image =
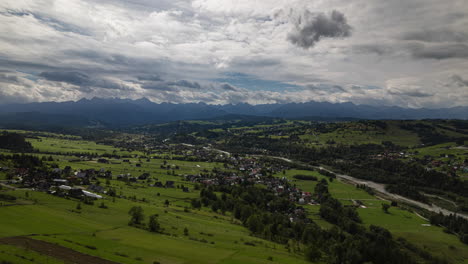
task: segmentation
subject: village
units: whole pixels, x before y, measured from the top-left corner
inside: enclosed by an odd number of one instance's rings
[[[175,188],[187,193],[204,187],[224,185],[262,185],[276,194],[288,197],[290,201],[302,205],[308,204],[317,205],[312,194],[313,190],[302,190],[294,185],[290,179],[273,175],[279,175],[290,168],[287,163],[259,157],[236,155],[231,155],[206,147],[197,147],[180,144],[179,145],[161,146],[151,151],[159,154],[151,156],[125,156],[118,159],[105,156],[82,156],[70,159],[75,162],[84,162],[88,164],[99,164],[100,168],[74,169],[70,165],[60,168],[54,164],[52,168],[45,170],[34,170],[27,168],[13,168],[3,167],[2,170],[8,173],[8,179],[5,183],[14,187],[46,192],[53,195],[84,200],[89,199],[106,199],[112,196],[126,198],[116,193],[115,189],[109,186],[109,180],[117,180],[130,185],[137,184],[151,188]],[[176,160],[195,161],[200,163],[207,162],[216,162],[224,164],[221,168],[213,168],[212,170],[202,169],[200,165],[196,165],[199,172],[195,174],[179,174],[180,166],[171,164],[170,159],[161,161],[160,157]],[[130,173],[116,173],[112,171],[112,165],[118,164],[137,169],[141,168],[143,164],[152,162],[154,160],[160,161],[159,172],[145,171],[137,175]],[[296,217],[304,214],[304,210],[298,209],[291,216],[291,222]],[[164,177],[155,176],[163,171]],[[164,155],[162,150],[167,150]],[[170,148],[170,154],[166,153]]]

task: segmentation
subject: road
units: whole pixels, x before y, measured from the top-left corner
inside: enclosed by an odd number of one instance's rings
[[[391,200],[402,202],[425,209],[432,212],[439,213],[439,212],[445,215],[455,214],[463,218],[468,219],[468,215],[460,213],[456,213],[452,211],[445,209],[433,204],[429,205],[415,200],[404,197],[400,195],[388,192],[385,188],[385,185],[371,181],[359,179],[348,175],[342,174],[337,173],[329,170],[322,167],[310,166],[312,168],[325,170],[335,174],[337,178],[343,181],[349,182],[353,184],[364,184],[373,189],[378,193],[387,198]],[[278,159],[291,163],[297,162],[290,159],[282,157],[275,156],[261,155],[253,155],[256,156],[261,156],[271,158]],[[225,151],[213,148],[209,148],[212,150],[222,152],[230,156],[230,153]]]
[[[350,182],[354,184],[364,184],[373,189],[377,192],[384,195],[392,200],[404,202],[413,205],[427,210],[432,212],[439,213],[439,212],[445,215],[456,214],[463,218],[468,219],[468,215],[453,212],[449,210],[445,209],[433,204],[430,205],[404,197],[400,195],[391,193],[385,190],[385,185],[371,181],[359,179],[351,176],[337,173],[329,170],[322,167],[317,168],[328,171],[333,173],[340,179]]]
[[[348,175],[342,174],[337,173],[329,170],[322,167],[309,166],[316,169],[321,169],[336,174],[337,178],[343,181],[349,182],[353,184],[364,184],[373,189],[378,193],[387,198],[391,200],[402,202],[425,209],[432,212],[439,213],[439,212],[445,215],[455,214],[463,218],[468,219],[468,215],[460,213],[456,213],[433,204],[429,205],[403,196],[386,191],[385,185],[371,181],[359,179]],[[288,162],[293,163],[293,160],[281,157],[263,155],[263,156],[282,160]]]

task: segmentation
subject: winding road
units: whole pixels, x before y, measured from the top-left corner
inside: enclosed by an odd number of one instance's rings
[[[388,192],[385,188],[385,185],[371,181],[366,180],[358,179],[354,177],[347,175],[336,173],[322,167],[316,167],[319,169],[325,170],[334,173],[339,179],[350,182],[354,184],[364,184],[373,189],[377,192],[392,200],[404,202],[427,210],[433,212],[437,213],[441,213],[445,215],[455,214],[463,218],[468,219],[468,215],[460,213],[456,213],[433,204],[430,205],[404,197],[400,195]]]
[[[348,182],[352,184],[364,184],[373,189],[382,196],[391,200],[402,202],[437,213],[441,213],[444,215],[448,215],[453,214],[463,218],[468,219],[468,215],[461,213],[456,213],[452,211],[445,209],[434,204],[429,205],[412,199],[407,198],[403,196],[386,191],[384,184],[378,183],[371,181],[359,179],[348,175],[336,173],[336,172],[329,170],[320,166],[308,166],[315,169],[320,169],[336,174],[337,178],[345,182]],[[277,156],[261,155],[252,155],[255,156],[261,156],[275,159],[279,159],[291,163],[302,163],[286,158]],[[230,153],[225,151],[213,148],[210,148],[210,150],[221,152],[230,155]]]

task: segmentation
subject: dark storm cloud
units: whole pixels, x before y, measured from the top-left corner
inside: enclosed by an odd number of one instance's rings
[[[61,32],[70,32],[82,35],[89,36],[90,36],[90,33],[84,29],[78,26],[59,20],[53,18],[49,16],[45,16],[38,13],[31,12],[27,12],[12,10],[8,10],[5,12],[1,12],[1,14],[9,16],[17,16],[21,17],[26,16],[30,16],[34,18],[41,23]]]
[[[435,59],[439,60],[455,58],[468,58],[468,45],[464,44],[443,44],[433,45],[419,44],[415,44],[410,46],[410,51],[415,58],[426,59]]]
[[[50,81],[60,82],[64,82],[70,84],[80,87],[80,90],[85,91],[90,91],[90,87],[96,87],[108,89],[125,90],[131,90],[131,87],[121,82],[114,80],[102,78],[91,78],[86,74],[79,72],[72,71],[72,72],[55,72],[43,72],[38,75]]]
[[[0,82],[4,83],[8,83],[15,84],[20,83],[20,78],[16,75],[11,74],[11,72],[5,71],[0,71]]]
[[[136,77],[140,81],[163,81],[163,79],[158,75],[141,75]]]
[[[329,16],[324,13],[320,13],[316,14],[306,10],[300,18],[295,22],[295,28],[288,36],[288,40],[292,43],[298,46],[306,49],[312,47],[322,38],[341,38],[351,36],[351,27],[348,23],[344,15],[338,11],[334,10]]]
[[[327,85],[323,84],[319,85],[309,84],[310,85],[306,85],[305,88],[312,91],[316,91],[321,92],[333,94],[331,93],[340,93],[347,92],[344,88],[338,85]]]
[[[150,90],[169,91],[173,91],[174,89],[174,87],[168,85],[167,83],[163,82],[155,82],[149,81],[151,82],[145,82],[141,84],[141,87],[144,89]]]
[[[30,69],[41,70],[39,69],[46,70],[56,70],[57,68],[58,67],[51,66],[43,63],[39,63],[26,61],[14,60],[12,59],[0,58],[0,67],[11,69],[19,68],[24,69]]]
[[[239,91],[239,89],[229,84],[225,83],[226,84],[221,84],[221,86],[220,86],[223,90],[230,91]]]
[[[185,80],[170,81],[166,82],[153,77],[154,80],[148,80],[152,78],[146,78],[141,84],[141,87],[145,89],[155,90],[168,91],[177,90],[177,88],[188,89],[186,88],[201,90],[199,89],[205,88],[197,82]]]
[[[91,84],[91,81],[88,75],[78,72],[43,72],[38,75],[50,81],[64,82],[78,86],[89,85]]]
[[[384,55],[390,54],[394,52],[394,48],[388,45],[382,44],[359,44],[361,45],[356,45],[352,47],[352,51],[359,54],[362,53],[374,53],[381,56]]]
[[[468,87],[468,80],[461,77],[462,76],[457,75],[453,75],[451,78],[451,79],[457,86],[462,87]]]
[[[155,59],[138,57],[132,57],[120,54],[106,52],[101,50],[90,50],[86,49],[84,50],[67,50],[63,51],[64,56],[79,59],[85,61],[93,60],[92,61],[101,65],[111,65],[115,68],[121,68],[127,73],[135,71],[136,75],[143,76],[147,74],[152,74],[155,72],[160,72],[159,70],[163,68],[167,68],[170,66],[166,62],[159,59]],[[110,72],[115,70],[102,69],[102,71]]]
[[[383,88],[376,86],[365,86],[357,85],[353,85],[348,88],[348,92],[349,92],[353,94],[365,94],[370,91],[375,90],[380,90]]]
[[[421,98],[434,96],[432,94],[421,91],[409,90],[408,91],[402,90],[391,90],[393,91],[388,91],[389,94],[394,95],[404,96]]]
[[[167,85],[172,86],[176,86],[188,88],[198,89],[202,88],[200,84],[197,82],[193,82],[185,80],[177,80],[179,81],[172,82],[168,82]]]
[[[242,57],[234,58],[232,62],[231,61],[231,65],[238,67],[269,67],[276,66],[281,64],[281,60],[277,59],[269,58],[261,58],[257,56],[252,56],[250,57]]]
[[[468,34],[464,32],[455,31],[448,29],[432,29],[428,30],[425,30],[409,32],[405,33],[402,38],[404,40],[413,40],[427,42],[464,42],[468,40]]]

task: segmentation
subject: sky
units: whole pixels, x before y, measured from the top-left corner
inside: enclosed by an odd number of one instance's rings
[[[435,108],[459,106],[468,106],[468,2],[464,0],[352,0],[112,0],[0,0],[0,104],[54,101],[74,101],[84,98],[123,98],[136,99],[145,97],[154,102],[225,104],[249,103],[256,104],[321,101],[376,105],[388,105],[415,108]]]

